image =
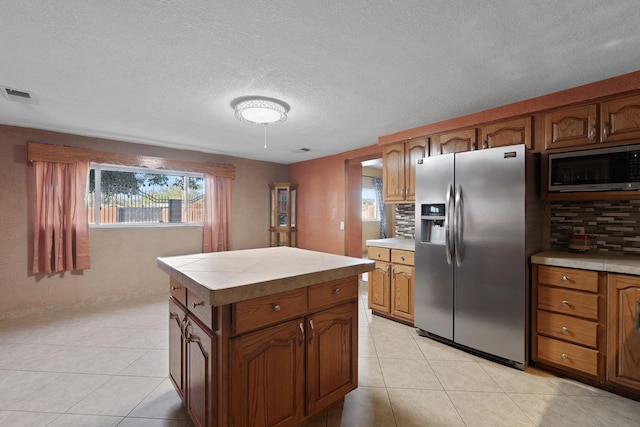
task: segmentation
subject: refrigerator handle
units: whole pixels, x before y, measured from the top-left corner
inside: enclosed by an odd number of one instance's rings
[[[455,195],[454,212],[454,241],[456,264],[459,267],[462,263],[462,247],[463,225],[463,202],[462,189],[459,184],[456,189]]]
[[[444,222],[445,236],[445,248],[447,263],[450,264],[452,263],[452,249],[453,247],[451,239],[452,239],[452,232],[453,220],[452,222],[453,214],[453,208],[452,204],[454,200],[453,195],[454,188],[452,183],[449,183],[447,188],[446,201],[447,205],[445,218]]]

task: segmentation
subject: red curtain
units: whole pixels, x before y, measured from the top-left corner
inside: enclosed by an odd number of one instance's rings
[[[90,269],[89,244],[89,230],[87,212],[86,194],[88,182],[89,161],[80,161],[75,163],[34,162],[35,177],[34,242],[33,273],[49,273],[61,271],[81,270]]]
[[[231,188],[232,180],[233,179],[205,174],[205,211],[203,243],[203,252],[214,252],[232,250],[231,231]]]

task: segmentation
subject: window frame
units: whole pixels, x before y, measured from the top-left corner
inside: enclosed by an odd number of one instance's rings
[[[89,228],[103,229],[114,228],[144,228],[167,227],[204,227],[204,221],[196,222],[178,222],[114,223],[104,224],[100,223],[100,209],[96,209],[95,202],[96,194],[101,194],[101,182],[100,175],[103,170],[119,172],[150,173],[163,174],[181,176],[185,178],[185,182],[190,177],[195,177],[202,178],[203,182],[203,190],[206,197],[205,173],[171,169],[143,167],[144,166],[127,166],[105,163],[90,162],[89,172],[86,180],[90,179],[91,170],[94,170],[95,187],[94,188],[94,210],[93,223],[89,222]],[[90,189],[89,182],[87,182],[86,204],[89,208],[89,201]],[[188,185],[184,185],[182,201],[187,200],[186,195]],[[183,205],[183,215],[188,208],[188,204]]]

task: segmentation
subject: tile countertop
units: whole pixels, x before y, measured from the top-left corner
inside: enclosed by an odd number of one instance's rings
[[[530,261],[534,264],[542,264],[554,266],[573,268],[634,275],[640,275],[640,257],[629,255],[616,255],[601,253],[576,253],[553,250],[549,250],[533,254]]]
[[[415,251],[415,240],[411,239],[403,238],[386,238],[384,239],[374,239],[366,240],[366,245],[369,246],[381,247],[385,248],[406,250],[411,251]]]
[[[208,253],[198,253],[189,255],[158,258],[158,267],[213,306],[219,306],[295,289],[364,273],[374,269],[375,263],[369,260],[288,247],[265,248]]]

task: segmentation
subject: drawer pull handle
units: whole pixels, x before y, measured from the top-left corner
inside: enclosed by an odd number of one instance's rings
[[[337,295],[340,294],[340,288],[337,288],[333,289],[333,294]]]
[[[197,306],[204,306],[204,301],[200,301],[202,302],[195,303],[194,301],[193,306],[194,310]]]
[[[273,311],[277,311],[276,312],[280,311],[281,308],[279,304],[274,304],[272,307]]]
[[[564,333],[568,332],[568,328],[565,326],[562,327],[562,332],[566,332]]]
[[[182,286],[173,286],[175,287],[171,287],[171,291],[175,292],[176,291],[182,288],[180,287]]]
[[[568,355],[565,353],[563,353],[562,356],[563,359],[568,359]]]
[[[567,275],[563,275],[562,278],[563,281],[569,281],[569,277]]]
[[[563,300],[562,303],[562,305],[567,306],[569,306],[569,302],[565,300]]]

